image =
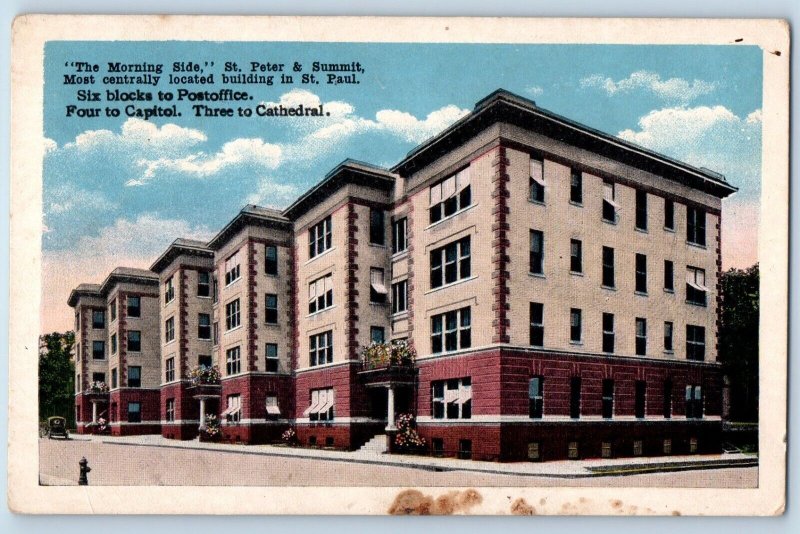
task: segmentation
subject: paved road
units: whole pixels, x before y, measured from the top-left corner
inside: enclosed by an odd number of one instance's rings
[[[437,472],[413,468],[369,465],[304,458],[295,458],[158,447],[148,447],[72,440],[68,441],[40,439],[40,472],[44,484],[73,484],[77,482],[79,459],[86,456],[92,470],[89,477],[91,485],[209,485],[302,486],[306,485],[333,486],[556,486],[695,487],[756,487],[759,471],[754,467],[635,475],[622,477],[601,477],[578,479],[558,479],[545,477],[450,471]]]

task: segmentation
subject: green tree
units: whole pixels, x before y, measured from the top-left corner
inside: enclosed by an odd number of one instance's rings
[[[39,365],[39,417],[41,421],[51,416],[61,416],[66,417],[69,427],[74,428],[74,418],[73,397],[74,391],[75,369],[71,356],[76,337],[72,331],[64,333],[54,332],[40,336]]]
[[[720,352],[719,356],[723,366],[723,371],[730,381],[730,420],[735,421],[758,421],[759,335],[759,265],[756,264],[744,270],[732,268],[722,274],[721,281],[722,304],[721,309]]]

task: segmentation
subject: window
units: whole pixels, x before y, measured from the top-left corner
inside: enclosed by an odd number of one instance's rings
[[[672,440],[670,439],[664,439],[663,442],[663,448],[662,450],[664,455],[671,455],[672,453]]]
[[[385,339],[385,329],[382,327],[372,326],[370,330],[370,337],[372,343],[384,343]]]
[[[175,380],[175,357],[171,357],[165,360],[165,382],[171,382]]]
[[[141,331],[130,330],[127,335],[127,350],[130,352],[141,352]]]
[[[541,460],[540,442],[528,442],[528,460]]]
[[[238,374],[241,372],[241,354],[240,347],[234,347],[226,351],[226,375],[228,376]]]
[[[310,228],[309,231],[309,258],[313,258],[331,248],[332,244],[332,224],[331,217],[329,216],[324,219]]]
[[[602,286],[610,288],[615,288],[614,256],[614,248],[604,246],[602,249]]]
[[[198,365],[202,367],[209,368],[213,367],[213,361],[212,356],[208,355],[199,355],[198,358]]]
[[[533,202],[544,203],[545,199],[544,163],[542,160],[531,157],[530,159],[529,200]]]
[[[265,322],[268,324],[278,324],[278,298],[276,294],[265,294]]]
[[[459,211],[471,205],[471,199],[470,176],[468,167],[430,187],[430,203],[429,212],[431,224],[437,222],[446,217],[453,215]]]
[[[647,220],[647,193],[642,190],[636,190],[635,205],[635,226],[637,229],[646,231],[648,227]]]
[[[92,310],[92,327],[95,329],[100,329],[105,328],[105,311],[101,309],[99,310]]]
[[[309,285],[309,303],[308,308],[310,314],[318,312],[333,306],[333,294],[332,273],[313,281]]]
[[[633,443],[633,455],[636,456],[641,456],[643,453],[643,440],[634,440]]]
[[[276,395],[267,395],[265,399],[265,404],[267,417],[280,415],[280,409],[278,405],[278,399]]]
[[[686,325],[686,356],[688,360],[701,361],[705,360],[705,327],[692,325]]]
[[[570,200],[574,203],[578,204],[582,204],[583,197],[582,196],[582,172],[573,168],[571,171],[570,194]]]
[[[635,417],[641,419],[645,418],[646,412],[646,393],[647,385],[645,381],[641,380],[637,380],[635,383],[635,400],[634,407]]]
[[[459,447],[458,458],[467,460],[472,458],[472,440],[464,439],[459,439]]]
[[[604,441],[602,442],[601,443],[601,458],[611,458],[612,456],[612,451],[611,442]]]
[[[219,323],[216,321],[214,321],[213,326],[213,339],[212,341],[215,346],[219,343]]]
[[[165,283],[164,288],[164,292],[165,304],[170,302],[174,299],[175,295],[174,280],[174,276],[168,279]]]
[[[111,353],[116,355],[117,351],[117,334],[112,334],[111,337]]]
[[[664,351],[671,352],[673,351],[673,322],[664,322]]]
[[[137,388],[141,387],[141,366],[128,366],[128,377],[127,379],[128,383],[128,387]]]
[[[75,392],[80,394],[81,390],[81,378],[80,380],[81,375],[77,374],[75,378]]]
[[[211,340],[211,319],[210,314],[200,313],[198,316],[198,338],[202,340]]]
[[[468,307],[450,311],[445,313],[432,316],[431,321],[431,352],[434,353],[448,352],[471,347],[471,309]]]
[[[647,293],[647,259],[646,255],[637,253],[635,259],[635,268],[636,272],[635,281],[635,291],[638,293]]]
[[[210,272],[200,271],[198,272],[197,293],[197,297],[209,297],[211,294],[211,277]]]
[[[218,280],[216,275],[213,275],[212,280],[212,292],[213,302],[216,303],[218,302],[218,293],[219,295],[218,286],[219,288]]]
[[[543,376],[534,376],[529,381],[529,386],[528,390],[529,398],[529,418],[539,419],[543,417]]]
[[[442,457],[444,454],[444,443],[442,438],[432,438],[431,442],[432,452],[433,457]]]
[[[570,341],[573,343],[580,343],[582,338],[582,313],[580,309],[571,308],[570,313]]]
[[[141,317],[141,300],[139,296],[127,296],[127,313],[128,317]]]
[[[279,372],[278,344],[273,343],[266,343],[265,348],[266,367],[266,371],[271,373],[275,373]]]
[[[394,221],[392,225],[392,253],[398,253],[407,249],[407,218],[403,217]]]
[[[335,400],[333,388],[317,389],[310,391],[310,406],[304,411],[303,415],[308,416],[311,421],[330,421],[334,419],[334,410]]]
[[[235,424],[241,422],[241,396],[238,394],[227,396],[227,408],[222,412],[221,416],[224,417],[227,422]]]
[[[92,373],[92,381],[98,383],[104,383],[105,381],[105,373],[103,372],[96,372]]]
[[[618,206],[615,201],[615,183],[608,181],[604,181],[604,191],[602,211],[602,217],[604,221],[616,224],[617,220],[617,214]]]
[[[239,253],[238,251],[226,259],[225,264],[225,282],[226,286],[231,284],[240,278],[240,266]]]
[[[602,417],[605,419],[611,419],[613,416],[614,392],[614,379],[604,379],[602,382]]]
[[[582,262],[582,243],[580,240],[572,239],[570,242],[570,271],[576,273],[583,273]]]
[[[664,227],[665,229],[674,231],[675,228],[674,223],[674,201],[665,198],[664,217]]]
[[[396,283],[392,284],[392,312],[393,314],[407,311],[407,288],[408,280],[403,280]]]
[[[575,441],[568,442],[568,459],[580,459],[579,452],[579,442]]]
[[[168,422],[175,422],[175,399],[167,399],[165,406],[166,420]]]
[[[673,386],[672,381],[668,379],[664,381],[663,386],[663,398],[662,396],[663,403],[663,417],[667,419],[671,418],[672,410],[672,392]]]
[[[581,377],[572,377],[570,380],[570,418],[575,419],[580,418],[581,385]]]
[[[116,299],[113,299],[109,307],[110,309],[110,313],[111,321],[113,321],[117,319]]]
[[[227,304],[226,305],[226,330],[230,330],[240,326],[240,304],[239,299],[237,299]]]
[[[386,303],[388,293],[384,281],[384,269],[380,268],[373,268],[370,269],[370,302],[375,303]]]
[[[175,317],[171,317],[165,321],[165,342],[170,342],[175,339],[174,318]]]
[[[118,373],[117,368],[113,368],[111,372],[111,387],[112,389],[117,388],[118,382]]]
[[[603,337],[602,338],[602,351],[606,353],[613,353],[614,351],[615,340],[614,321],[614,314],[608,313],[603,313],[602,320]]]
[[[80,361],[81,355],[81,344],[77,345],[76,357],[76,361]]]
[[[385,234],[384,211],[376,208],[370,208],[370,244],[383,245],[385,244]]]
[[[664,290],[668,292],[674,292],[674,267],[673,262],[669,260],[664,260]]]
[[[706,306],[706,297],[708,290],[705,284],[705,270],[703,269],[687,266],[686,291],[686,300],[688,303],[700,306]]]
[[[702,390],[700,385],[687,385],[685,390],[686,408],[686,419],[697,419],[702,418],[704,409],[703,402]]]
[[[444,418],[449,419],[471,419],[471,413],[472,389],[470,376],[465,378],[436,381],[432,382],[432,414],[433,418],[438,419]]]
[[[470,238],[469,236],[431,251],[430,254],[431,270],[430,274],[431,282],[431,288],[436,288],[444,285],[453,283],[459,280],[469,278],[471,274],[470,243]]]
[[[706,214],[703,209],[687,206],[687,242],[702,246],[706,246]]]
[[[332,330],[309,336],[309,366],[315,366],[333,362]]]
[[[141,423],[141,404],[138,402],[129,402],[127,410],[128,422],[131,423]]]
[[[543,304],[539,303],[531,302],[529,307],[530,319],[529,342],[531,346],[542,347],[544,338],[543,311]]]
[[[94,360],[101,360],[105,359],[105,342],[101,340],[99,341],[92,341],[92,356]]]
[[[265,246],[265,273],[268,275],[278,275],[278,250],[276,246],[270,245]]]
[[[530,245],[529,268],[529,272],[535,274],[544,274],[544,269],[543,265],[544,257],[544,240],[542,231],[532,230],[530,232]]]
[[[647,339],[647,332],[646,319],[642,318],[635,318],[635,351],[636,355],[646,355]]]

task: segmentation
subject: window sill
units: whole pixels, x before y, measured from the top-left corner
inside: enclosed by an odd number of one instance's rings
[[[409,314],[408,310],[404,310],[392,314],[391,317],[392,320],[401,320],[407,318]]]
[[[633,293],[637,296],[640,296],[647,297],[649,293],[640,291],[636,291]]]
[[[583,272],[579,271],[572,271],[571,269],[570,274],[570,275],[575,276],[583,277],[585,276]]]
[[[577,202],[572,200],[569,200],[568,203],[573,206],[583,208],[584,206],[585,205],[581,202]]]
[[[528,272],[528,276],[530,277],[542,279],[546,279],[546,277],[544,273],[538,273]]]
[[[647,228],[634,227],[634,230],[639,233],[647,235],[649,232],[647,229]]]
[[[211,299],[211,296],[205,296],[197,295],[197,298],[204,299]]]
[[[126,352],[127,355],[139,355],[141,354],[141,350],[134,350],[128,349]]]
[[[198,337],[198,340],[201,341],[211,341],[211,338],[206,338]]]
[[[675,228],[671,228],[666,226],[663,227],[664,231],[665,231],[669,233],[675,234],[676,232]]]
[[[406,256],[408,255],[408,248],[407,248],[400,251],[393,253],[391,257],[390,258],[391,261],[398,261],[402,259]]]
[[[307,260],[303,265],[307,265],[314,261],[331,253],[337,249],[337,247],[333,246]]]
[[[242,276],[239,276],[239,277],[222,287],[225,289],[227,289],[236,284],[241,280],[242,280]]]
[[[372,247],[386,250],[389,247],[385,244],[369,242],[369,246]]]
[[[604,219],[601,219],[603,223],[614,226],[617,226],[617,221],[612,221],[602,218]]]
[[[689,305],[701,308],[708,308],[707,303],[699,303],[686,300],[685,302],[688,306]]]
[[[437,287],[429,290],[424,293],[426,295],[432,293],[458,285],[464,283],[474,280],[478,278],[477,276],[470,276],[470,277],[458,280],[454,282]]]
[[[474,208],[480,204],[476,203],[466,207],[458,211],[435,222],[428,225],[424,230],[428,230],[443,223],[452,219],[463,213],[468,211]]]
[[[543,206],[547,206],[546,205],[545,201],[540,201],[529,198],[528,197],[528,202],[531,204]]]
[[[230,333],[238,330],[242,328],[242,326],[241,324],[237,326],[227,330],[224,333],[224,335],[226,335]]]
[[[664,288],[664,293],[665,293],[673,295],[675,294],[675,291],[670,289]]]
[[[176,340],[174,338],[170,340],[165,342],[164,345],[164,347],[166,347],[173,344]]]
[[[312,313],[306,315],[306,318],[311,318],[316,316],[329,310],[331,310],[335,308],[337,306],[333,305],[332,306],[318,310]]]
[[[582,346],[584,345],[583,341],[576,341],[570,340],[569,344],[573,346]]]
[[[378,302],[370,301],[369,305],[383,307],[388,306],[389,303],[387,302]]]
[[[687,240],[686,242],[687,246],[703,250],[707,250],[707,246],[705,245],[693,242]]]
[[[266,277],[271,278],[279,278],[279,274],[277,273],[264,273]]]
[[[262,325],[266,327],[276,328],[280,327],[280,324],[278,323],[274,323],[266,322]]]
[[[616,292],[617,290],[618,289],[614,286],[601,285],[601,289],[603,289]]]
[[[675,355],[674,350],[665,350],[664,349],[663,354],[668,355]]]

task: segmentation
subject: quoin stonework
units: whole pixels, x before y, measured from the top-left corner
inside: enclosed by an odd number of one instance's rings
[[[390,170],[347,159],[284,211],[247,205],[209,243],[177,238],[147,270],[118,267],[101,285],[80,284],[68,298],[75,311],[76,411],[79,432],[98,432],[100,418],[114,435],[157,433],[171,439],[193,439],[217,417],[224,442],[275,443],[292,427],[300,445],[355,449],[396,432],[396,414],[414,414],[426,453],[484,460],[514,461],[720,452],[722,384],[718,353],[722,199],[736,191],[720,174],[668,158],[539,108],[533,102],[500,89],[478,102],[471,113],[418,147]],[[416,359],[379,363],[362,357],[367,345],[402,341],[414,350]]]

